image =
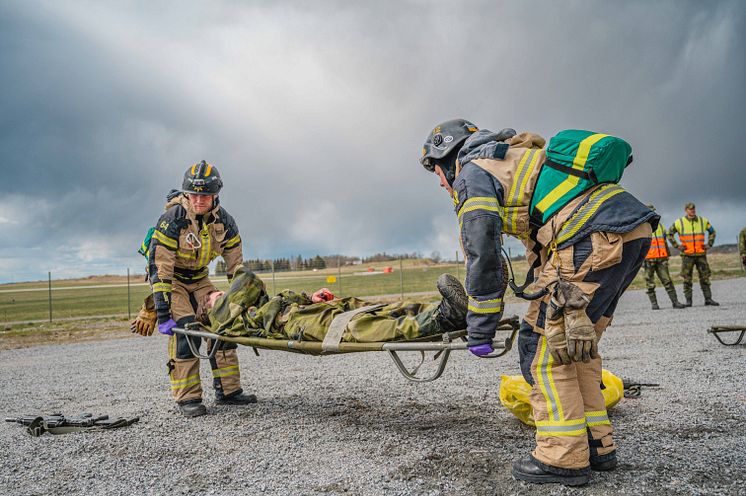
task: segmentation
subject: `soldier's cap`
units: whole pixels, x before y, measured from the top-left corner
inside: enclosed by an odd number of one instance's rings
[[[696,208],[694,203],[693,202],[690,202],[686,203],[684,208],[687,209],[692,209]]]

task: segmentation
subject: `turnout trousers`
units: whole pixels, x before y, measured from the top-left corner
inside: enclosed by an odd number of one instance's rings
[[[199,349],[202,339],[197,337],[189,337],[179,334],[175,334],[169,338],[168,346],[169,360],[167,364],[173,398],[179,403],[202,399],[202,389],[200,377],[200,361],[191,351],[187,339],[191,339],[195,349]],[[213,387],[218,395],[228,396],[242,392],[240,385],[240,375],[236,343],[222,343],[210,362],[213,379]],[[172,284],[172,311],[174,319],[180,327],[195,321],[195,314],[198,303],[203,296],[217,290],[206,276],[205,278],[191,283],[185,283],[175,280]],[[207,339],[205,344],[209,351],[219,342]]]
[[[519,335],[519,354],[522,374],[532,386],[530,400],[536,425],[536,447],[532,454],[535,461],[552,471],[570,475],[576,470],[587,469],[591,461],[602,462],[614,456],[616,447],[612,437],[613,429],[606,410],[601,381],[602,358],[593,359],[589,363],[575,362],[569,365],[557,365],[550,354],[543,331],[549,297],[531,302]],[[558,251],[541,270],[539,280],[540,287],[552,287],[558,281],[558,269],[562,278],[580,287],[592,299],[585,310],[594,325],[599,338],[611,321],[619,299],[639,271],[650,245],[651,225],[644,223],[630,232],[619,234],[607,232],[593,233],[575,244]]]

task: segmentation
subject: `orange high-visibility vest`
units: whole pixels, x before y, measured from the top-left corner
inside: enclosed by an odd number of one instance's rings
[[[684,255],[696,255],[706,253],[705,246],[705,233],[710,226],[709,222],[705,217],[698,216],[694,221],[687,217],[683,217],[677,220],[674,224],[679,235],[679,238],[684,249]]]
[[[665,228],[662,223],[658,223],[658,228],[652,233],[651,242],[651,246],[645,259],[655,259],[668,258],[669,256],[666,241]]]

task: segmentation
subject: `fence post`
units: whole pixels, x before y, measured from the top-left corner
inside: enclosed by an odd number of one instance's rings
[[[275,265],[274,260],[271,261],[272,277],[272,291],[274,297],[276,294],[275,272]]]
[[[404,280],[403,265],[403,261],[401,256],[399,257],[400,267],[400,278],[401,296],[402,302],[404,299]]]
[[[460,279],[460,270],[459,253],[457,249],[456,254],[456,263],[457,279],[461,280]]]
[[[131,299],[130,280],[130,270],[131,269],[127,268],[127,307],[128,319],[131,319]]]
[[[338,279],[337,277],[338,285],[339,297],[342,297],[342,285],[341,264],[341,259],[342,258],[338,257]]]
[[[51,275],[51,271],[49,271],[48,274],[48,291],[49,313],[49,321],[51,324],[52,320],[52,296]]]

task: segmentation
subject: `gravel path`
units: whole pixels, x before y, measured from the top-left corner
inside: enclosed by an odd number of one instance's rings
[[[261,402],[249,407],[214,407],[210,386],[204,395],[211,415],[196,419],[180,418],[171,402],[165,372],[166,342],[159,336],[0,351],[1,412],[4,416],[52,411],[106,413],[115,416],[141,416],[141,423],[126,429],[30,438],[19,426],[8,424],[0,427],[0,445],[5,450],[0,467],[0,495],[101,494],[416,494],[595,494],[746,494],[746,391],[743,378],[746,371],[746,346],[724,347],[704,331],[712,324],[746,324],[746,278],[714,282],[714,294],[723,306],[705,308],[698,293],[692,309],[651,311],[645,294],[637,290],[624,295],[613,324],[601,343],[606,368],[623,377],[662,384],[659,389],[644,389],[640,398],[624,400],[612,411],[621,466],[613,473],[594,473],[590,487],[577,489],[517,483],[510,475],[511,461],[532,449],[533,434],[498,403],[499,374],[518,374],[516,350],[500,360],[483,360],[455,352],[443,377],[430,384],[412,384],[402,378],[384,352],[319,358],[265,350],[258,359],[248,347],[239,349],[245,389],[257,392]],[[522,313],[526,306],[508,305],[509,313]],[[202,366],[203,384],[209,384],[209,368]]]

